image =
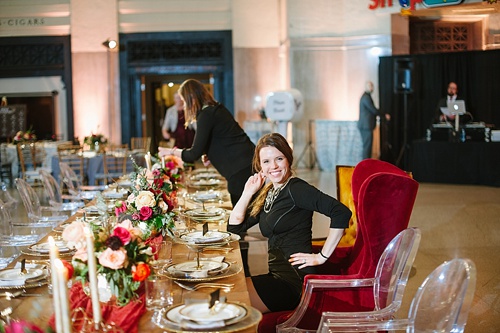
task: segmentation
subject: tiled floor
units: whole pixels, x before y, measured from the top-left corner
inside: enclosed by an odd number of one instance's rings
[[[421,228],[422,238],[414,266],[416,274],[411,277],[406,288],[403,305],[397,317],[407,316],[411,301],[416,291],[428,274],[444,261],[457,257],[468,258],[474,261],[477,271],[477,282],[474,302],[469,317],[465,332],[478,333],[500,333],[500,188],[496,187],[452,185],[424,183],[420,185],[409,226]],[[335,173],[301,169],[297,171],[297,176],[305,179],[332,196],[336,196]],[[266,242],[256,242],[250,244],[250,267],[252,274],[258,274],[266,271]],[[316,233],[325,228],[323,219],[317,216],[317,222],[323,224]]]

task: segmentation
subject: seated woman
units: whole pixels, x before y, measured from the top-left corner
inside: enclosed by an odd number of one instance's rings
[[[292,310],[298,305],[301,295],[304,275],[315,273],[315,266],[323,264],[333,252],[348,225],[352,213],[346,206],[301,179],[294,177],[291,168],[293,161],[293,152],[285,138],[276,132],[262,137],[257,144],[253,160],[254,170],[260,171],[248,179],[241,197],[235,206],[229,218],[228,230],[234,233],[241,233],[258,223],[262,234],[268,238],[268,258],[269,274],[247,277],[247,286],[253,306],[264,313],[272,311]],[[312,253],[312,218],[314,210],[331,218],[329,234],[320,253]]]

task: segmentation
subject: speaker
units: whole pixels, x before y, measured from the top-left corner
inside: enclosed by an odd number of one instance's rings
[[[414,64],[413,60],[404,58],[406,59],[395,59],[394,66],[394,93],[413,93],[412,74],[414,68]]]

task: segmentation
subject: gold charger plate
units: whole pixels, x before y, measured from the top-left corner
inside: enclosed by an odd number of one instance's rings
[[[242,266],[238,264],[231,264],[228,268],[224,270],[219,274],[215,275],[211,275],[204,277],[194,278],[184,277],[180,277],[174,276],[168,272],[168,268],[170,265],[163,269],[160,274],[170,279],[179,281],[192,282],[199,282],[212,281],[233,276],[237,274],[242,270]]]
[[[233,324],[227,324],[225,327],[198,329],[191,329],[184,327],[167,319],[166,315],[169,310],[180,305],[173,305],[173,306],[155,311],[151,320],[154,324],[163,329],[173,332],[183,332],[187,333],[202,332],[210,333],[225,332],[235,332],[247,329],[257,325],[262,319],[262,313],[253,307],[237,303],[243,306],[247,309],[247,314],[244,319]]]

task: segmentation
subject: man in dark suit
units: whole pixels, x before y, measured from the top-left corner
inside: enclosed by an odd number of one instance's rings
[[[435,122],[446,122],[455,123],[455,115],[451,115],[447,116],[441,112],[441,107],[447,107],[448,100],[452,102],[458,100],[462,100],[464,99],[458,96],[458,87],[456,83],[452,81],[448,84],[447,93],[446,97],[440,99],[436,108],[435,117]],[[460,117],[460,123],[466,123],[472,121],[472,115],[468,112]]]
[[[376,116],[381,115],[381,114],[374,104],[371,95],[374,89],[372,81],[366,82],[365,91],[360,100],[360,108],[359,119],[357,125],[361,135],[363,148],[363,154],[362,158],[365,159],[371,157],[373,139],[373,131],[376,125]],[[385,118],[390,121],[390,115],[385,113]]]

